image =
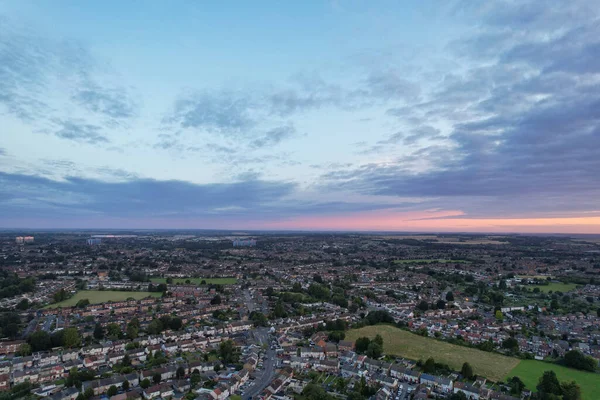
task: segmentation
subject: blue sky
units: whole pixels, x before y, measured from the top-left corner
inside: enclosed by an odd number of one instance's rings
[[[476,2],[392,1],[337,1],[292,2],[0,1],[0,227],[260,228],[600,232],[599,179],[600,110],[599,12],[592,1],[512,1]]]

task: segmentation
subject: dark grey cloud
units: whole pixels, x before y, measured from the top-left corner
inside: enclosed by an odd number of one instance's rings
[[[69,121],[63,121],[59,123],[60,127],[54,133],[57,137],[78,142],[93,144],[102,144],[109,143],[108,138],[101,133],[102,129],[98,126],[86,123],[82,121],[74,120]]]
[[[293,183],[261,181],[257,180],[241,182],[199,185],[181,181],[159,181],[148,179],[132,179],[122,182],[105,182],[96,180],[70,177],[62,181],[54,181],[43,177],[4,173],[0,172],[0,198],[10,195],[12,200],[3,204],[0,213],[4,216],[19,217],[26,216],[30,213],[34,216],[46,216],[50,210],[57,215],[99,215],[141,217],[180,216],[201,216],[213,213],[215,208],[240,207],[245,208],[256,207],[276,201],[289,194],[295,187]],[[108,173],[114,174],[115,170],[109,169]]]
[[[422,102],[389,109],[388,115],[416,123],[413,131],[396,133],[376,146],[394,143],[410,144],[423,137],[433,138],[439,143],[407,152],[393,162],[338,169],[323,174],[323,184],[331,189],[353,190],[370,195],[425,197],[432,206],[463,209],[471,216],[499,216],[543,212],[560,215],[575,211],[597,210],[597,199],[600,194],[600,158],[597,150],[600,145],[600,91],[598,54],[600,39],[599,12],[579,3],[556,3],[552,11],[543,2],[504,2],[501,7],[488,4],[478,11],[486,23],[478,26],[474,35],[451,44],[472,65],[459,74],[448,72]],[[428,125],[426,121],[441,121],[451,124],[451,134],[442,141],[437,130]],[[486,53],[479,55],[479,50],[484,44],[495,49],[496,54]],[[571,15],[574,19],[559,18],[560,14]]]

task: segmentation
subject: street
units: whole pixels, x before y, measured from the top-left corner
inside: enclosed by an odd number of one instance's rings
[[[258,342],[267,346],[267,349],[265,353],[262,371],[258,373],[257,378],[251,386],[246,389],[242,396],[243,399],[250,399],[262,392],[269,384],[274,377],[275,373],[276,355],[276,351],[270,347],[270,338],[267,328],[259,328],[253,332],[255,337]]]

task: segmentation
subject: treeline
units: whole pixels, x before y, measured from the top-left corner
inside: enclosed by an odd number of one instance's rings
[[[35,287],[35,279],[32,277],[22,279],[18,277],[15,273],[10,273],[4,270],[0,270],[0,298],[7,298],[17,296],[26,293],[34,291]]]

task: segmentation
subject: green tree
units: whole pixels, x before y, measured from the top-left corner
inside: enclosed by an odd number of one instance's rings
[[[28,309],[30,305],[28,299],[24,298],[17,304],[16,308],[23,311]]]
[[[501,310],[496,310],[495,314],[495,318],[499,321],[502,321],[504,318],[503,314]]]
[[[185,375],[185,370],[183,366],[179,366],[176,371],[176,378],[178,379],[182,379]]]
[[[517,376],[513,376],[512,378],[508,379],[508,383],[510,387],[510,393],[514,395],[520,396],[522,392],[525,388],[526,386],[522,380]]]
[[[542,395],[561,395],[562,391],[560,384],[556,375],[554,371],[545,371],[539,380],[537,387],[538,392]]]
[[[111,385],[108,390],[107,393],[108,396],[110,397],[114,396],[118,393],[118,389],[115,385]]]
[[[362,354],[366,352],[368,348],[371,341],[368,337],[359,337],[355,342],[355,348],[356,352]]]
[[[462,366],[461,371],[461,375],[466,379],[472,379],[474,374],[473,373],[473,369],[471,365],[467,362],[465,362]]]
[[[440,300],[437,301],[436,306],[437,309],[445,309],[446,305],[446,302],[440,299]]]
[[[448,291],[450,292],[447,292],[446,296],[446,300],[449,302],[453,302],[455,299],[452,291]]]
[[[581,393],[581,389],[575,381],[569,382],[562,382],[561,387],[563,398],[563,400],[581,400],[582,396]]]
[[[105,331],[103,327],[100,323],[96,323],[95,326],[93,334],[94,338],[98,340],[102,340],[103,339],[105,335]]]
[[[458,391],[458,392],[451,394],[449,398],[448,396],[448,400],[467,400],[467,398],[466,394],[462,391]]]
[[[28,337],[28,342],[31,346],[32,351],[36,352],[48,350],[52,347],[51,338],[47,332],[43,331],[37,331]]]
[[[426,311],[430,308],[429,307],[428,303],[424,300],[422,300],[417,306],[418,309],[422,311]]]
[[[276,303],[276,304],[273,311],[273,317],[276,318],[283,318],[287,316],[287,314],[285,310],[285,308],[282,301],[281,300]]]
[[[376,359],[382,356],[383,352],[383,350],[382,346],[378,343],[374,341],[372,341],[369,345],[365,354],[369,357],[372,358]]]
[[[221,361],[225,364],[232,364],[237,362],[239,358],[236,349],[234,342],[231,340],[226,340],[228,341],[221,342],[219,346],[219,354]]]
[[[591,357],[587,357],[582,353],[576,350],[572,350],[565,353],[564,358],[565,365],[572,368],[593,372],[596,370],[597,361]]]
[[[382,336],[380,334],[376,334],[375,339],[374,337],[373,342],[377,343],[378,344],[383,348],[383,344],[384,344]]]
[[[435,364],[435,360],[431,357],[427,359],[423,366],[423,372],[430,374],[435,372],[436,369]]]
[[[161,374],[159,373],[155,373],[152,378],[153,379],[153,383],[156,384],[160,383],[161,379]]]
[[[214,305],[218,305],[222,303],[222,300],[220,295],[218,294],[216,294],[211,301],[210,304]]]
[[[518,351],[519,349],[519,344],[517,340],[515,338],[509,337],[502,342],[502,346],[505,350],[506,349],[513,351]]]
[[[64,346],[68,348],[73,348],[80,347],[81,345],[81,337],[79,334],[78,330],[74,327],[70,327],[65,329],[64,330],[63,338],[64,340]]]
[[[126,334],[128,339],[133,340],[138,338],[139,334],[139,328],[134,325],[133,325],[130,323],[128,323],[126,330]]]
[[[156,335],[163,331],[163,326],[162,322],[158,319],[154,319],[148,324],[147,329],[147,333],[151,335]]]
[[[183,323],[182,319],[178,317],[175,317],[171,319],[169,325],[171,329],[176,331],[181,329],[183,325]]]
[[[28,356],[32,354],[32,349],[31,345],[27,343],[24,343],[20,345],[17,352],[17,355],[22,356]]]
[[[83,395],[85,399],[89,399],[93,397],[94,395],[94,390],[90,387],[89,387],[84,391]]]
[[[150,380],[147,377],[140,382],[140,387],[144,388],[142,389],[147,389],[151,384]]]
[[[128,380],[125,380],[122,384],[122,390],[124,391],[128,391],[130,387],[130,384]]]
[[[117,339],[121,337],[122,333],[121,327],[116,323],[111,323],[107,325],[107,334],[112,340]]]

